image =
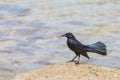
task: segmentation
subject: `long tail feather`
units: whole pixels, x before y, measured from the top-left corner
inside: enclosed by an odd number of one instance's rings
[[[103,55],[107,55],[106,45],[102,42],[98,41],[100,42],[93,43],[95,44],[88,45],[87,44],[86,49],[88,52],[92,52],[97,53]]]

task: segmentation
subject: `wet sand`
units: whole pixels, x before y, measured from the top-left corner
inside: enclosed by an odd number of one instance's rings
[[[70,63],[63,66],[64,65],[52,65],[46,68],[41,69],[27,73],[22,74],[17,76],[13,79],[11,80],[120,80],[120,69],[116,69],[112,68],[114,69],[104,67],[100,67],[87,64],[83,63],[82,63],[79,65],[77,65],[73,63]]]

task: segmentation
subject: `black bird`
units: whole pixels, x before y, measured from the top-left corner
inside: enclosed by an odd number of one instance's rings
[[[93,44],[89,45],[84,45],[78,41],[72,33],[67,33],[61,36],[63,37],[67,37],[67,45],[74,53],[75,51],[76,56],[70,61],[68,62],[74,62],[75,58],[77,58],[78,55],[78,59],[77,64],[79,64],[80,56],[81,55],[89,59],[90,59],[87,53],[88,52],[92,52],[97,53],[103,55],[107,55],[106,45],[102,42],[99,41]]]

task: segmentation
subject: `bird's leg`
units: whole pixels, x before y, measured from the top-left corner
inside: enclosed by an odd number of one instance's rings
[[[74,59],[78,56],[76,55],[72,60],[68,61],[67,60],[67,64],[69,62],[74,62]],[[75,62],[76,62],[76,61],[75,60]]]
[[[79,64],[80,59],[80,55],[78,55],[78,62],[77,60],[76,64]]]
[[[75,61],[74,60],[77,56],[77,55],[70,61],[71,62]]]

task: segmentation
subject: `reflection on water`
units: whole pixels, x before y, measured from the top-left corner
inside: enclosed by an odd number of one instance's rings
[[[40,0],[42,1],[36,0],[37,1],[31,0],[25,0],[19,1],[11,0],[11,2],[2,0],[0,4],[0,72],[1,70],[3,76],[2,77],[0,73],[0,79],[3,80],[11,78],[13,75],[24,72],[28,71],[47,66],[51,64],[65,64],[66,61],[71,59],[74,55],[67,47],[66,44],[66,40],[65,38],[61,38],[60,35],[64,34],[66,32],[72,32],[77,36],[78,40],[85,44],[91,44],[100,40],[106,44],[108,49],[108,56],[101,56],[94,53],[89,53],[91,60],[87,60],[86,58],[82,57],[81,58],[81,62],[84,62],[92,64],[101,66],[114,67],[120,68],[120,64],[119,62],[120,56],[119,52],[120,52],[119,46],[120,48],[120,35],[119,37],[120,32],[119,27],[120,29],[120,9],[119,0],[118,2],[114,1],[100,1],[94,2],[87,0],[86,1],[80,0],[72,1],[74,0],[51,0],[53,1],[45,0]],[[10,72],[12,73],[14,74],[10,74]]]

